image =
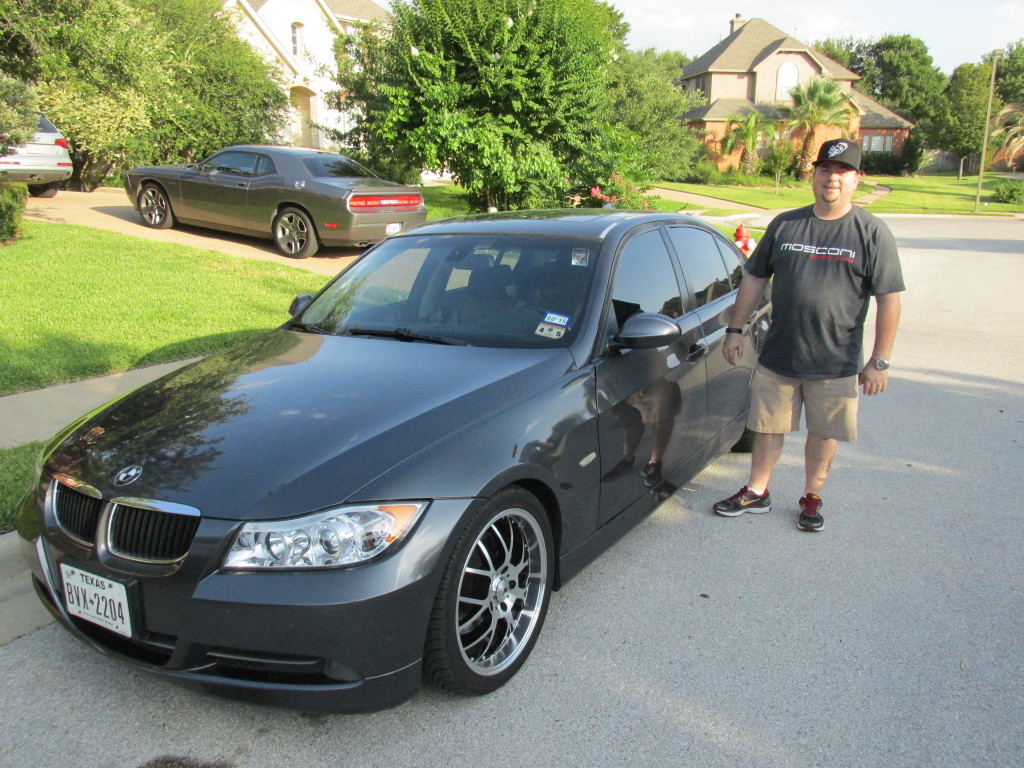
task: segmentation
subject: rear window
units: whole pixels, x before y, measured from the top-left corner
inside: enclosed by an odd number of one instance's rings
[[[313,177],[376,178],[375,174],[349,158],[338,155],[324,155],[303,158],[303,162]]]
[[[40,115],[37,132],[55,133],[59,133],[56,127],[44,116]]]

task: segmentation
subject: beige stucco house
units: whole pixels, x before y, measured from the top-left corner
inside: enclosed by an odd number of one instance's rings
[[[728,116],[756,111],[773,120],[784,117],[780,107],[792,103],[789,90],[818,76],[835,80],[842,90],[850,94],[855,107],[848,134],[861,142],[863,151],[900,154],[912,124],[887,108],[852,87],[859,76],[818,51],[798,41],[762,19],[743,20],[738,14],[730,23],[730,34],[715,46],[684,68],[682,79],[684,87],[691,91],[701,91],[708,97],[708,105],[690,110],[680,117],[685,123],[699,132],[720,169],[738,166],[741,148],[730,155],[722,155],[721,145],[728,128]],[[816,134],[818,142],[840,137],[841,131],[836,128],[823,129]]]
[[[232,11],[240,35],[281,71],[292,106],[290,120],[281,137],[283,143],[316,148],[329,148],[330,142],[317,125],[344,130],[348,130],[350,117],[346,112],[328,108],[325,101],[325,94],[338,88],[330,78],[336,69],[333,46],[336,35],[353,31],[355,23],[378,20],[387,23],[391,14],[371,0],[226,0],[224,7]]]

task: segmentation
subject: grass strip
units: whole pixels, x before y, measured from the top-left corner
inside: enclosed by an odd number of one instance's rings
[[[34,480],[35,461],[44,446],[44,442],[31,442],[11,448],[0,450],[0,534],[10,532],[14,527],[14,507],[29,490]]]

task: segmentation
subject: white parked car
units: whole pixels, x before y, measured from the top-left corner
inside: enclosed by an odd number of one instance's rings
[[[70,177],[73,169],[67,141],[58,129],[44,116],[40,114],[38,129],[30,142],[23,146],[16,147],[11,154],[0,157],[0,179],[27,183],[31,196],[48,198],[56,195],[60,182]]]

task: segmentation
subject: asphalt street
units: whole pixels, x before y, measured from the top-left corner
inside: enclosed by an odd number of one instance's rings
[[[621,768],[628,766],[889,768],[895,766],[975,768],[1024,765],[1024,532],[1016,499],[1024,456],[1024,337],[1019,320],[1024,269],[1024,220],[886,216],[899,241],[908,286],[889,393],[863,401],[860,441],[840,449],[825,495],[826,530],[816,535],[796,530],[796,499],[802,490],[802,440],[791,439],[771,487],[776,509],[769,515],[717,518],[709,506],[744,483],[748,459],[733,454],[716,461],[554,597],[547,624],[528,664],[507,687],[484,699],[452,698],[429,690],[394,710],[361,716],[316,716],[253,706],[184,691],[88,650],[52,624],[0,648],[0,724],[5,732],[1,768],[135,768],[162,755],[191,759],[178,765],[259,768],[281,765],[510,768],[551,765]]]

